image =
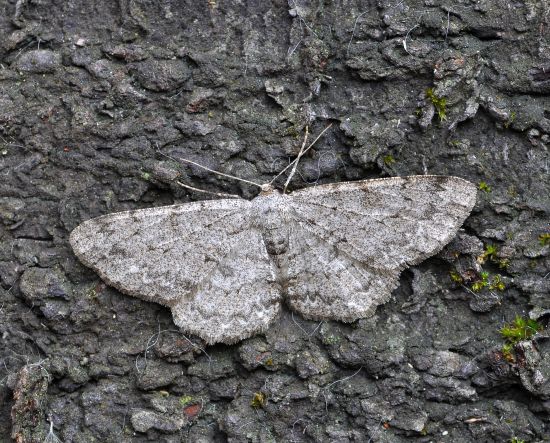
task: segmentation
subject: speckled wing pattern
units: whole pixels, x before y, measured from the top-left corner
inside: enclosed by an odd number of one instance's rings
[[[271,191],[252,200],[217,200],[116,213],[86,221],[71,233],[70,242],[79,259],[98,273],[103,280],[125,293],[170,307],[176,324],[186,331],[198,335],[210,343],[232,343],[264,330],[277,315],[282,301],[308,318],[350,321],[371,315],[377,306],[387,301],[398,282],[399,273],[407,266],[415,264],[436,253],[451,240],[475,203],[476,189],[470,182],[454,177],[430,176],[413,176],[316,186],[286,195]]]
[[[291,222],[288,269],[287,303],[307,318],[318,319],[335,319],[348,322],[371,315],[377,306],[387,301],[397,285],[400,272],[408,266],[416,264],[437,253],[451,240],[475,204],[476,188],[470,183],[457,177],[433,176],[412,176],[370,180],[313,187],[294,192],[289,204]]]
[[[251,226],[251,201],[228,199],[152,208],[111,214],[83,222],[71,233],[70,241],[74,251],[83,264],[95,270],[105,282],[127,294],[170,307],[176,324],[189,332],[200,336],[209,342],[234,342],[265,329],[280,310],[280,293],[273,284],[275,272],[259,231]]]

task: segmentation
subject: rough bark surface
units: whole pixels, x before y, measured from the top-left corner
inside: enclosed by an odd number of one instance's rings
[[[315,1],[133,0],[105,1],[0,0],[0,375],[0,441],[110,442],[207,442],[211,441],[382,442],[438,441],[461,442],[543,441],[550,433],[550,342],[545,327],[550,311],[550,152],[550,7],[546,0],[443,0]],[[193,160],[208,167],[265,184],[298,154],[306,124],[314,135],[331,123],[332,127],[302,159],[291,188],[298,189],[320,183],[421,174],[456,175],[479,186],[478,201],[455,240],[438,255],[404,272],[389,302],[379,307],[372,318],[351,323],[309,321],[288,312],[262,335],[231,345],[208,346],[195,337],[182,335],[173,324],[169,309],[120,294],[79,263],[68,244],[68,233],[86,219],[114,212],[211,198],[176,183],[253,198],[256,188],[169,160],[163,154]],[[536,319],[538,332],[507,343],[499,330],[517,317]]]

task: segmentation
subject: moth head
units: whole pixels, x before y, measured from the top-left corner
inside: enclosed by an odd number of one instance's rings
[[[260,195],[264,195],[272,193],[275,189],[270,183],[267,183],[265,184],[260,185],[261,191]]]

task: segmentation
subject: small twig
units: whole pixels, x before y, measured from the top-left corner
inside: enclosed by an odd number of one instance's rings
[[[60,439],[56,436],[54,432],[53,427],[54,426],[53,421],[50,414],[48,418],[50,425],[49,431],[44,441],[44,443],[62,443]]]
[[[299,12],[299,8],[296,2],[297,1],[293,1],[294,5],[294,9],[297,17],[299,21],[301,35],[299,40],[296,44],[292,49],[287,51],[287,58],[289,59],[296,50],[300,44],[303,40],[304,36],[304,26],[311,31],[311,33],[318,37],[318,36],[314,29],[310,26]]]
[[[287,188],[291,180],[296,172],[296,169],[303,154],[307,141],[309,133],[309,128],[306,124],[305,130],[305,134],[303,142],[293,167],[284,185],[283,192],[283,194],[286,194]]]
[[[351,375],[335,381],[333,382],[332,382],[324,387],[325,390],[336,384],[347,380],[352,378],[358,374],[362,369],[362,365],[356,372]]]
[[[327,397],[325,392],[332,386],[336,384],[347,380],[354,377],[355,376],[362,370],[362,365],[356,372],[351,375],[335,381],[323,387],[323,394],[325,401],[325,410],[327,414],[328,412],[328,402]]]
[[[287,58],[290,58],[292,55],[296,50],[302,41],[302,38],[300,38],[300,39],[296,45],[289,51],[288,50]]]
[[[422,159],[423,173],[424,175],[428,175],[428,170],[426,162],[426,159],[424,155],[422,155]]]
[[[52,377],[48,371],[43,365],[43,364],[46,359],[43,359],[35,363],[27,364],[28,367],[36,367],[40,368],[41,374],[47,379],[48,383],[52,380]]]
[[[176,331],[172,330],[172,332],[176,332],[180,333],[183,338],[193,347],[201,351],[207,358],[209,362],[209,367],[211,366],[212,362],[212,357],[201,347],[194,343],[186,336],[180,331]]]
[[[18,18],[21,16],[23,7],[24,7],[27,2],[27,0],[17,0],[15,8],[15,12],[13,17],[12,18],[13,21],[15,22],[20,19]]]
[[[149,350],[150,349],[155,346],[162,331],[161,330],[160,322],[157,318],[158,331],[157,333],[152,335],[148,340],[144,351],[144,370],[146,369],[147,363],[147,354]],[[138,361],[139,353],[136,357],[136,359],[135,364],[137,372],[139,373],[141,372],[138,367]],[[152,340],[156,340],[152,343],[151,342]]]
[[[370,435],[368,442],[367,440],[367,443],[371,443],[371,442],[376,435],[380,432],[380,428],[381,428],[384,421],[384,419],[382,418],[379,423],[377,429],[376,427],[376,432],[373,433],[371,437]]]
[[[300,176],[303,181],[309,185],[318,185],[321,175],[321,162],[324,156],[330,155],[341,163],[345,171],[347,172],[346,165],[341,158],[332,152],[321,152],[317,161],[317,176],[315,180],[310,181],[298,170],[297,172]]]
[[[308,338],[308,339],[314,335],[319,328],[324,322],[324,321],[319,322],[319,324],[314,328],[312,332],[309,333],[295,320],[293,311],[292,313],[291,311],[291,317],[293,321],[298,327]]]
[[[22,148],[26,147],[23,145],[19,145],[12,142],[7,141],[4,137],[0,136],[0,139],[6,144],[15,147]]]
[[[403,41],[403,46],[405,51],[410,55],[413,55],[408,51],[407,44],[407,39],[408,39],[411,32],[415,29],[421,25],[419,24],[417,24],[411,28],[407,33],[404,40]]]
[[[448,34],[450,26],[450,12],[448,9],[447,14],[447,26],[445,34],[445,43],[447,40]]]
[[[356,17],[352,31],[352,33],[349,41],[347,47],[346,55],[349,56],[349,52],[352,42],[357,25],[358,21],[361,17],[369,12],[370,11],[366,11],[362,13],[361,13]]]
[[[294,6],[296,10],[296,14],[299,20],[300,30],[301,36],[300,38],[294,47],[290,50],[290,47],[287,53],[287,59],[289,59],[296,50],[301,43],[303,39],[304,34],[303,25],[305,23],[301,16],[298,14],[297,7],[296,3],[294,1]]]
[[[240,424],[240,426],[236,428],[237,433],[241,428],[250,424],[252,424],[255,422],[252,420],[250,421],[248,421],[242,424]]]
[[[299,8],[297,3],[295,0],[293,1],[294,5],[294,8],[296,12],[297,17],[300,19],[301,23],[302,23],[316,36],[318,36],[314,29],[310,26],[299,12]]]
[[[485,417],[471,417],[473,418],[465,419],[464,422],[465,423],[471,424],[469,423],[483,422],[487,421],[487,418]]]
[[[291,430],[293,441],[295,441],[295,437],[294,430],[297,423],[302,421],[306,423],[302,432],[302,434],[305,434],[309,425],[308,423],[307,425],[307,420],[299,418],[294,422]]]
[[[461,287],[472,295],[475,296],[476,296],[478,295],[466,286],[465,285],[461,285]]]
[[[125,428],[126,424],[126,419],[128,414],[129,408],[129,406],[127,406],[123,417],[123,421],[120,433],[124,433]]]
[[[148,339],[144,353],[144,362],[145,368],[147,361],[147,353],[151,348],[155,346],[159,339],[161,334],[167,332],[174,332],[180,334],[191,346],[200,351],[206,356],[209,362],[209,367],[211,366],[212,360],[211,356],[201,347],[193,342],[179,330],[170,329],[160,330],[160,322],[158,322],[158,332],[154,334]],[[139,353],[136,357],[135,366],[138,373],[142,372],[141,371],[138,366]],[[152,339],[155,342],[151,343]]]

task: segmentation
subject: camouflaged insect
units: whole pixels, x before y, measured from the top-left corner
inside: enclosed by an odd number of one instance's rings
[[[252,200],[226,199],[198,202],[110,214],[84,222],[71,233],[70,242],[79,260],[98,273],[103,280],[126,294],[171,307],[175,323],[185,331],[199,336],[208,342],[234,343],[266,329],[279,313],[282,301],[308,319],[328,319],[349,322],[372,315],[377,306],[386,302],[397,285],[401,271],[437,253],[451,240],[475,204],[476,186],[460,178],[443,176],[411,176],[322,185],[284,194],[266,185],[260,195]]]

